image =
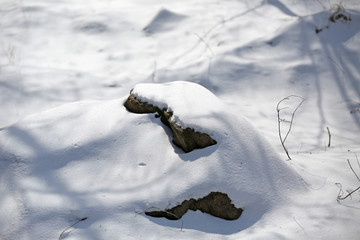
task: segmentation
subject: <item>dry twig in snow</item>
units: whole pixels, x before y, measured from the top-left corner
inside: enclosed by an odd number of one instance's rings
[[[340,190],[337,197],[337,201],[339,202],[340,200],[344,200],[350,196],[355,192],[359,190],[360,190],[360,186],[355,189],[347,194],[345,197],[342,197],[343,190],[342,189],[342,185],[339,183],[335,183],[339,186]],[[354,170],[348,158],[347,161],[349,165],[350,168],[355,176],[359,181],[360,183],[360,179],[359,177]],[[358,163],[359,169],[360,167],[360,166],[356,153],[355,154]]]
[[[77,221],[73,224],[68,227],[62,231],[58,238],[58,240],[60,240],[61,239],[63,234],[69,229],[80,222],[85,220],[88,218],[86,217],[82,218],[77,220],[79,221]]]
[[[305,99],[299,96],[295,95],[291,95],[287,97],[286,97],[278,102],[277,107],[278,126],[278,130],[279,136],[282,146],[284,149],[286,153],[289,160],[291,160],[291,158],[287,149],[285,146],[285,142],[291,130],[294,118],[296,112],[305,100]],[[284,120],[286,119],[281,119],[280,116],[280,111],[287,108],[288,107],[280,108],[280,105],[283,101],[288,100],[291,98],[300,98],[301,100],[301,102],[300,102],[292,113],[291,120],[289,121],[289,125],[290,124],[287,132],[284,138],[283,137],[281,133],[281,123],[286,121]]]
[[[330,147],[331,143],[331,134],[329,128],[330,127],[327,127],[328,137],[329,135],[328,147]]]

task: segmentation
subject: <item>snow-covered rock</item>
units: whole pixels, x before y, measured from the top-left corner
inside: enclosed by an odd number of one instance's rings
[[[190,152],[195,149],[201,149],[218,143],[206,133],[201,132],[194,130],[194,128],[185,127],[175,121],[181,121],[181,116],[177,115],[171,110],[166,102],[160,103],[161,108],[151,101],[153,103],[144,102],[134,97],[133,93],[134,89],[132,89],[131,93],[124,105],[130,112],[137,113],[157,113],[156,117],[160,117],[161,121],[172,130],[173,136],[173,143],[185,152]],[[205,96],[197,96],[198,98],[192,100],[195,102],[191,102],[191,93],[195,93],[194,88],[197,88],[197,92],[206,92],[200,85],[188,82],[179,82],[181,81],[168,84],[167,88],[164,89],[160,86],[164,84],[156,84],[157,88],[152,87],[153,93],[150,95],[158,95],[163,97],[165,102],[167,98],[172,99],[171,105],[181,106],[185,100],[187,105],[194,105],[193,113],[189,113],[186,115],[190,116],[198,112],[211,107],[207,106],[209,98]],[[176,97],[171,98],[169,94],[174,94],[175,89],[182,89],[182,92],[176,92]],[[136,92],[136,95],[141,99],[145,95],[140,95]],[[190,110],[186,109],[181,111],[182,114]],[[137,88],[142,88],[141,84],[135,87],[137,92]],[[167,107],[163,107],[164,103]],[[144,84],[148,86],[150,84]],[[167,92],[161,92],[164,90]]]
[[[94,222],[109,221],[114,215],[118,206],[123,206],[121,212],[133,213],[135,209],[145,209],[151,206],[163,208],[189,198],[200,198],[217,191],[228,194],[234,205],[245,210],[239,221],[255,221],[268,210],[285,203],[290,191],[302,189],[299,176],[294,173],[247,120],[230,112],[215,96],[199,85],[185,82],[175,82],[166,84],[137,85],[134,90],[138,98],[164,106],[178,114],[174,117],[195,127],[208,130],[218,143],[212,146],[185,154],[168,144],[168,137],[158,119],[128,112],[123,105],[125,98],[111,101],[79,102],[66,105],[33,115],[14,125],[0,131],[1,196],[13,202],[12,208],[1,212],[1,219],[7,218],[15,227],[9,229],[6,236],[14,236],[16,228],[17,235],[39,237],[39,229],[31,228],[35,224],[45,226],[58,224],[60,229],[68,215],[74,213],[82,213]],[[210,107],[201,106],[201,101],[193,102],[191,96],[196,99],[206,99]],[[190,96],[184,101],[176,101],[185,94]],[[47,237],[56,238],[55,233],[47,233]],[[99,217],[98,211],[105,213]]]

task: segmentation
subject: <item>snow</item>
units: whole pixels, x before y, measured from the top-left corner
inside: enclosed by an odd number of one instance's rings
[[[244,208],[245,213],[237,223],[230,223],[230,229],[210,231],[216,233],[237,231],[233,228],[245,228],[270,209],[284,203],[290,190],[304,191],[300,177],[288,167],[274,150],[247,121],[225,111],[219,111],[219,115],[201,110],[207,116],[208,122],[216,123],[214,133],[218,145],[186,154],[171,144],[169,131],[165,132],[161,122],[153,117],[128,113],[123,105],[124,99],[98,102],[89,101],[66,104],[28,117],[16,124],[2,130],[0,138],[2,145],[4,179],[5,183],[16,182],[13,188],[22,193],[23,197],[19,199],[13,197],[18,207],[13,207],[12,211],[29,211],[26,215],[17,220],[17,225],[21,225],[24,232],[32,238],[39,238],[45,233],[33,228],[31,223],[57,224],[64,216],[56,217],[60,212],[79,211],[100,225],[101,220],[96,218],[96,210],[112,217],[116,208],[125,205],[118,213],[135,214],[134,209],[139,211],[154,206],[163,208],[192,197],[197,198],[205,196],[212,191],[222,191],[229,195],[235,205]],[[175,88],[184,93],[195,94],[207,103],[217,100],[215,96],[195,83],[174,82],[161,85],[138,84],[133,90],[149,94],[144,96],[150,100],[153,93],[159,93],[159,88],[166,93],[161,99],[166,100],[175,112],[186,113],[185,109],[191,102],[184,106],[175,104],[179,98],[165,98],[172,95]],[[25,166],[16,178],[12,173],[19,163]],[[199,226],[185,224],[186,228],[201,228],[209,221],[205,218]],[[25,237],[20,233],[10,233],[6,237]],[[41,215],[54,216],[50,218],[38,219]],[[180,119],[187,121],[186,115],[179,114]],[[114,236],[105,234],[100,238],[113,238]],[[164,222],[150,219],[161,226]],[[50,234],[46,237],[55,237],[58,231],[54,231],[54,235]],[[15,149],[11,146],[20,146]]]
[[[80,219],[88,217],[62,234],[63,239],[356,239],[360,233],[359,227],[360,192],[338,203],[339,182],[345,194],[357,188],[360,183],[348,165],[347,158],[356,173],[360,174],[359,158],[360,102],[360,3],[354,0],[344,1],[341,13],[351,17],[351,21],[329,22],[329,18],[338,5],[324,1],[273,0],[269,1],[114,1],[14,1],[5,0],[0,3],[0,45],[0,239],[57,239],[62,231]],[[180,125],[207,132],[217,141],[216,145],[185,154],[171,142],[171,131],[151,114],[132,114],[122,106],[131,89],[138,98],[164,107],[175,112],[174,120]],[[226,221],[198,212],[189,211],[179,222],[147,217],[141,212],[150,207],[169,208],[190,197],[198,198],[206,195],[211,191],[226,191],[237,207],[244,207],[244,214],[236,221]],[[297,95],[307,99],[296,113],[291,131],[285,144],[293,160],[287,159],[278,137],[276,104],[288,95]],[[284,102],[281,117],[288,120],[299,99],[292,98]],[[331,131],[331,146],[327,147],[329,138],[326,126]],[[282,134],[288,125],[284,121]]]
[[[219,123],[226,121],[224,114],[226,116],[225,106],[216,96],[205,88],[195,83],[180,81],[173,82],[162,84],[145,83],[136,85],[133,89],[131,93],[133,96],[141,101],[148,103],[173,113],[172,120],[183,128],[191,127],[197,131],[209,132],[220,128]]]

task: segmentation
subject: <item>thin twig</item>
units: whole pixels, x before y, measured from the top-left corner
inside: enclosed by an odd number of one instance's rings
[[[299,223],[296,219],[294,215],[293,218],[294,220],[301,229],[304,230],[304,229]]]
[[[341,197],[343,193],[342,187],[342,184],[340,183],[335,183],[339,188],[339,192],[337,197],[337,201],[338,203],[340,199],[340,195]]]
[[[355,192],[360,189],[360,186],[354,190],[350,192],[344,197],[340,197],[340,194],[337,199],[339,200],[337,201],[342,200],[343,200],[350,196]]]
[[[294,117],[296,112],[305,100],[306,99],[304,99],[301,97],[300,97],[302,100],[296,108],[292,114],[291,120],[290,122],[290,126],[288,131],[284,139],[284,143],[285,142],[291,130]],[[298,97],[297,95],[296,97]]]
[[[213,57],[214,55],[214,54],[212,50],[206,41],[200,36],[196,33],[194,33],[199,39],[200,41],[204,43],[206,47],[210,52]]]
[[[328,126],[327,129],[327,130],[329,138],[328,147],[330,147],[331,143],[331,134]]]
[[[291,159],[288,153],[287,149],[284,144],[284,142],[282,138],[281,131],[280,132],[281,128],[280,112],[279,105],[284,99],[285,101],[285,98],[279,102],[277,106],[278,125],[279,137],[282,145],[289,159]]]
[[[349,159],[347,159],[347,163],[348,162],[350,168],[358,180],[360,181],[360,179],[356,173],[353,169],[351,164],[350,163]]]
[[[341,197],[342,193],[343,193],[342,189],[342,185],[340,183],[336,183],[340,188],[340,190],[338,194],[337,201],[343,200],[352,195],[352,194],[360,189],[360,186],[355,189],[347,194],[345,197]],[[347,161],[349,165],[349,166],[353,173],[360,182],[360,179],[358,175],[356,173],[352,167],[351,163],[350,162],[348,158]],[[357,157],[356,153],[355,156]],[[358,163],[359,165],[359,162]]]
[[[58,240],[60,240],[63,234],[69,229],[80,222],[86,220],[87,218],[88,217],[83,217],[85,218],[82,218],[77,221],[73,224],[62,231],[58,238]]]
[[[286,147],[285,146],[285,142],[292,128],[292,126],[294,118],[296,112],[303,103],[305,100],[305,99],[299,96],[295,95],[291,95],[287,97],[278,102],[277,107],[278,125],[278,131],[280,140],[282,145],[289,160],[291,160],[291,158]],[[280,111],[286,108],[279,108],[280,105],[283,101],[288,100],[292,97],[296,97],[302,99],[300,103],[298,105],[293,112],[291,117],[290,124],[289,128],[284,138],[284,140],[281,133],[281,122],[284,122],[285,120],[280,118]]]
[[[356,153],[354,153],[358,164],[359,169],[360,169],[360,165],[359,160]]]

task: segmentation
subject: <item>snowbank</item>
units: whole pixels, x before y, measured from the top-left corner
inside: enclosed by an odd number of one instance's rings
[[[196,198],[204,197],[212,191],[218,191],[227,193],[235,205],[244,209],[244,213],[238,221],[239,227],[253,224],[265,213],[271,209],[284,203],[291,189],[302,189],[299,177],[286,166],[273,149],[246,120],[233,114],[211,93],[200,85],[184,82],[174,82],[166,84],[142,84],[135,86],[134,91],[140,98],[166,106],[175,112],[180,120],[212,129],[212,133],[218,142],[214,146],[184,154],[169,142],[169,131],[164,131],[161,123],[152,116],[129,113],[123,106],[124,99],[100,102],[80,102],[66,105],[31,116],[16,124],[0,131],[2,195],[13,202],[8,211],[2,213],[2,218],[11,219],[16,228],[2,229],[10,236],[22,237],[26,235],[36,238],[45,234],[41,229],[32,227],[35,224],[49,227],[54,231],[45,235],[49,238],[55,238],[65,224],[58,224],[74,212],[83,214],[94,222],[113,221],[114,214],[134,213],[134,209],[143,210],[152,206],[166,208],[191,197]],[[107,215],[99,219],[98,210]],[[178,101],[185,97],[186,101]],[[197,117],[202,121],[196,122]]]

